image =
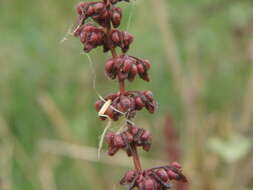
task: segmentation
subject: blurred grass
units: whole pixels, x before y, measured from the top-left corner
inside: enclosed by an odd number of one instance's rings
[[[151,153],[142,155],[151,159],[166,160],[164,148],[166,141],[161,138],[165,117],[168,113],[173,116],[181,140],[180,145],[183,150],[183,163],[190,178],[190,189],[221,190],[234,188],[243,190],[252,189],[253,182],[252,139],[252,98],[253,52],[253,2],[249,0],[196,0],[192,1],[180,0],[156,0],[151,1],[137,0],[132,7],[127,4],[121,4],[125,11],[122,29],[126,29],[129,15],[132,14],[129,30],[136,37],[129,53],[152,61],[153,66],[150,72],[151,82],[146,83],[138,79],[133,83],[127,83],[128,89],[149,89],[153,91],[159,104],[159,111],[151,117],[144,111],[138,114],[137,121],[154,132],[154,141]],[[92,86],[93,77],[87,57],[83,55],[79,41],[69,36],[67,41],[60,43],[75,20],[74,5],[79,1],[65,1],[55,0],[33,1],[1,0],[0,5],[0,116],[0,174],[1,182],[0,189],[40,190],[71,189],[111,189],[115,183],[117,190],[121,188],[117,182],[124,172],[126,168],[89,162],[43,152],[38,147],[42,139],[51,139],[87,146],[96,147],[105,123],[97,120],[93,105],[97,98]],[[107,56],[99,48],[90,54],[97,74],[97,90],[103,95],[117,90],[117,82],[106,80],[103,71],[103,63]],[[250,143],[250,148],[236,160],[232,162],[225,159],[223,153],[209,145],[215,139],[226,147],[231,147],[229,142],[241,143],[241,138]],[[177,51],[183,83],[188,91],[182,91],[186,94],[180,93],[181,83],[176,82],[170,60],[173,53],[167,54],[162,33],[169,34],[175,42],[172,47]],[[189,128],[189,113],[185,111],[184,95],[191,102],[189,109],[194,111],[194,128]],[[159,15],[153,3],[164,3],[165,15]],[[159,23],[171,26],[161,32]],[[171,18],[162,23],[163,16]]]

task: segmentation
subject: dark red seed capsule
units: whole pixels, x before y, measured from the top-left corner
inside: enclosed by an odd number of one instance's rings
[[[143,181],[141,181],[137,183],[138,190],[146,190],[145,187],[145,185]]]
[[[148,103],[150,104],[146,104],[146,106],[145,106],[147,110],[151,113],[154,113],[155,111],[155,105],[152,104],[154,103]]]
[[[118,74],[118,79],[121,81],[123,81],[127,79],[128,77],[128,73],[125,73],[121,72],[119,73]]]
[[[113,70],[114,65],[114,61],[111,59],[112,60],[108,60],[105,65],[105,68],[106,72],[111,73]]]
[[[100,13],[105,7],[104,3],[100,2],[96,3],[94,6],[94,10],[96,13]]]
[[[138,71],[137,66],[133,64],[131,70],[131,75],[135,76],[136,75]]]
[[[174,162],[170,165],[173,167],[178,168],[176,169],[181,169],[182,168],[180,164],[178,162]]]
[[[124,111],[125,113],[130,107],[131,102],[128,97],[124,96],[121,96],[120,99],[120,104]]]
[[[132,61],[129,59],[127,59],[124,61],[123,72],[129,72],[132,66]]]
[[[167,173],[164,169],[160,169],[156,171],[156,174],[160,177],[162,181],[167,182],[169,179],[169,177]]]
[[[149,60],[143,60],[143,63],[146,69],[149,70],[151,66],[151,62],[150,64]]]
[[[142,140],[146,141],[150,139],[151,137],[150,132],[146,130],[145,130],[142,135],[141,138]]]
[[[122,135],[115,135],[114,140],[114,145],[117,147],[121,148],[125,146],[125,144],[122,137],[120,136]]]
[[[148,152],[150,149],[151,148],[151,144],[144,144],[142,147],[144,151]]]
[[[140,97],[136,97],[135,100],[136,109],[139,110],[141,110],[145,105]]]
[[[133,180],[136,174],[136,172],[132,170],[131,170],[127,172],[125,176],[125,178],[126,182],[131,183]]]
[[[114,13],[112,16],[112,22],[114,26],[114,27],[118,27],[120,25],[121,19],[121,15],[118,13]]]
[[[168,170],[167,172],[169,179],[174,180],[176,180],[178,178],[178,174],[177,174],[171,170]]]
[[[128,141],[128,143],[132,143],[134,138],[133,139],[133,135],[128,132],[125,133],[125,134]]]
[[[139,130],[137,127],[131,127],[130,129],[130,133],[134,135],[133,136],[137,135],[137,134]]]
[[[127,32],[123,32],[124,41],[128,43],[126,44],[131,44],[133,40],[133,36]]]
[[[84,10],[85,6],[87,6],[87,3],[85,2],[81,2],[77,5],[76,10],[77,12],[80,16],[83,12],[83,8]]]
[[[97,112],[99,112],[103,104],[103,101],[99,100],[97,100],[95,104],[95,108]]]
[[[153,101],[154,100],[153,93],[150,91],[144,91],[143,94],[149,99],[147,100]]]
[[[108,132],[106,135],[106,142],[110,145],[112,145],[113,144],[113,140],[115,135],[113,132]]]
[[[109,146],[108,151],[108,155],[112,156],[116,154],[118,152],[119,148],[114,146]]]
[[[86,14],[89,16],[93,15],[95,11],[93,7],[94,6],[89,6],[87,10]]]
[[[113,111],[114,110],[110,107],[109,106],[105,112],[105,116],[106,115],[108,116],[112,119],[114,115]]]
[[[117,44],[120,43],[121,39],[120,40],[119,32],[118,31],[114,31],[112,34],[112,41]]]
[[[145,70],[142,64],[137,64],[138,73],[141,74],[142,74],[146,71]]]
[[[155,181],[150,178],[147,179],[146,178],[144,182],[145,190],[155,190],[156,188],[155,189],[156,186]]]

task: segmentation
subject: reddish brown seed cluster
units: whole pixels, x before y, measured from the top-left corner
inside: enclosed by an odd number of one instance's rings
[[[148,70],[150,69],[151,65],[149,61],[148,60],[144,60],[131,56],[124,54],[115,58],[108,59],[105,65],[105,69],[107,76],[111,78],[111,79],[115,79],[117,76],[119,80],[124,80],[129,79],[127,80],[132,81],[134,80],[136,75],[139,74],[140,77],[144,80],[149,81]]]
[[[120,182],[121,184],[126,186],[128,190],[130,190],[136,187],[140,190],[165,190],[171,188],[171,186],[170,181],[174,180],[183,182],[187,182],[187,181],[186,177],[182,174],[181,170],[181,166],[177,163],[175,162],[168,166],[163,166],[149,169],[141,171],[131,170],[127,172]]]
[[[84,51],[86,52],[90,52],[92,49],[97,47],[98,46],[104,45],[105,40],[105,36],[106,36],[103,30],[103,28],[94,26],[94,25],[90,23],[82,25],[74,34],[75,36],[79,36],[80,38],[81,43],[84,44]]]
[[[142,128],[139,128],[135,126],[129,125],[128,128],[129,129],[125,131],[120,133],[108,132],[106,136],[106,141],[108,145],[108,154],[111,156],[118,152],[119,149],[121,149],[125,150],[128,156],[132,156],[132,149],[134,146],[138,147],[142,147],[144,151],[149,151],[149,150],[151,146],[151,136],[149,131]]]
[[[118,47],[117,46],[121,48],[124,53],[128,50],[130,45],[133,41],[133,36],[127,32],[118,30],[119,29],[112,29],[111,34],[111,39],[113,43],[114,47]]]
[[[77,13],[78,13],[80,17],[79,18],[80,22],[85,22],[86,19],[90,17],[96,22],[102,26],[106,27],[110,21],[112,22],[114,27],[118,27],[120,24],[122,16],[122,12],[121,8],[116,7],[112,7],[108,13],[107,8],[107,7],[105,3],[103,2],[97,1],[99,2],[81,2],[77,7]]]
[[[154,113],[156,109],[157,105],[153,97],[153,95],[151,91],[128,91],[124,94],[118,93],[112,94],[106,97],[105,100],[112,100],[111,104],[107,109],[104,114],[108,116],[113,120],[118,120],[120,116],[124,115],[129,119],[133,118],[135,115],[136,110],[140,110],[145,107],[150,113]],[[99,112],[105,102],[101,100],[97,100],[99,101],[96,101],[95,106],[96,110]],[[102,116],[101,119],[106,119],[106,118]]]

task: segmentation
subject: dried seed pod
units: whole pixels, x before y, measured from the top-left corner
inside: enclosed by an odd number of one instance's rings
[[[172,161],[171,166],[176,168],[178,169],[181,169],[182,168],[180,164],[177,162],[173,162]]]
[[[132,63],[133,64],[131,60],[130,59],[126,59],[123,64],[123,68],[122,69],[123,72],[128,73],[132,67]]]
[[[136,107],[137,110],[141,110],[145,105],[140,97],[136,97],[135,99]]]
[[[114,117],[113,109],[109,106],[105,112],[105,115],[109,116],[112,120]]]
[[[106,135],[106,141],[108,145],[113,145],[113,140],[115,136],[116,135],[112,132],[108,132]]]
[[[154,100],[153,93],[150,91],[144,91],[143,94],[147,97],[149,101],[153,101]]]
[[[140,75],[145,73],[145,70],[142,64],[138,64],[137,66],[138,72]]]
[[[145,130],[141,136],[141,140],[146,141],[150,140],[151,136],[149,131]]]
[[[121,96],[120,99],[120,104],[122,107],[124,111],[122,112],[125,112],[129,110],[131,102],[129,98],[125,96]]]
[[[170,180],[177,180],[179,176],[178,175],[178,174],[171,170],[168,170],[167,173]]]
[[[83,11],[86,6],[87,6],[87,2],[81,2],[76,6],[76,10],[79,15],[83,14]]]
[[[151,144],[144,144],[142,147],[144,151],[149,152],[150,148],[151,148]]]
[[[148,70],[149,70],[151,66],[151,62],[150,64],[149,60],[143,60],[143,63],[147,71]]]
[[[125,144],[121,135],[115,135],[114,140],[113,138],[114,141],[113,142],[116,147],[122,148],[126,145]]]
[[[112,146],[114,147],[110,146],[108,151],[108,155],[112,156],[116,154],[120,148],[118,147]]]
[[[107,61],[105,65],[105,71],[110,74],[111,74],[112,71],[113,73],[114,67],[114,61],[115,60],[111,59]]]
[[[152,179],[150,178],[146,178],[144,181],[144,190],[156,190],[156,186],[157,186],[156,182]]]
[[[160,177],[162,181],[167,182],[169,179],[169,177],[167,173],[164,169],[158,169],[156,172],[156,174]]]
[[[110,11],[110,15],[111,21],[114,27],[116,28],[120,25],[122,16],[122,12],[121,8],[115,7],[113,7]]]
[[[103,104],[103,101],[99,100],[97,100],[95,104],[95,108],[97,112],[99,112]]]
[[[105,11],[105,7],[106,8],[104,3],[102,2],[98,2],[92,7],[94,8],[94,12],[98,14],[99,14],[103,11]]]

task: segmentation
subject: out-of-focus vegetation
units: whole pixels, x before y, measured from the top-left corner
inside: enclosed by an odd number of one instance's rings
[[[253,2],[249,0],[137,0],[130,4],[123,3],[119,4],[125,10],[122,29],[127,29],[136,37],[129,54],[152,60],[152,68],[150,72],[151,82],[147,83],[138,79],[133,83],[127,83],[127,89],[152,89],[159,104],[159,111],[151,116],[143,110],[136,119],[136,123],[151,130],[153,134],[153,148],[150,153],[141,153],[147,167],[156,165],[158,159],[168,163],[174,157],[170,153],[173,148],[168,137],[172,137],[176,152],[181,151],[180,159],[191,182],[187,187],[177,187],[178,190],[228,190],[232,189],[249,190],[253,188],[253,148],[252,144],[253,86]],[[86,55],[82,53],[82,48],[78,40],[65,35],[74,24],[76,16],[74,6],[78,1],[46,0],[41,1],[23,0],[0,0],[0,189],[9,190],[35,190],[124,189],[118,185],[119,179],[127,169],[131,168],[131,160],[120,154],[111,160],[106,154],[102,154],[101,160],[97,162],[96,153],[98,137],[102,132],[106,122],[99,121],[92,105],[98,98],[93,88],[94,76]],[[96,76],[96,88],[102,96],[117,89],[117,82],[106,80],[103,71],[103,64],[108,55],[103,55],[99,48],[90,54]],[[174,129],[177,134],[164,135],[164,127],[169,134]],[[168,117],[175,122],[164,122]],[[63,37],[68,38],[61,44]]]

